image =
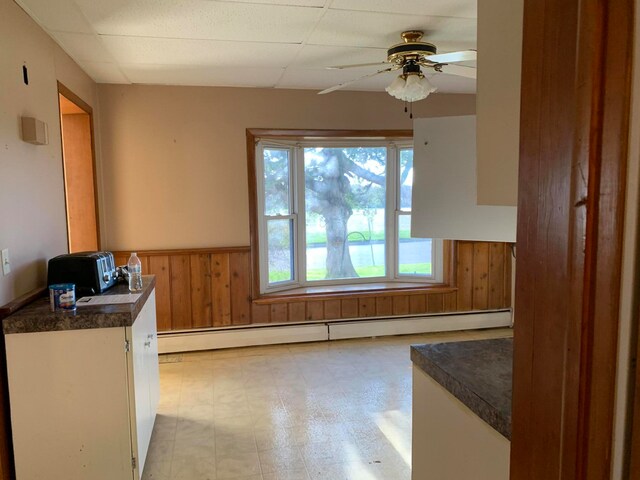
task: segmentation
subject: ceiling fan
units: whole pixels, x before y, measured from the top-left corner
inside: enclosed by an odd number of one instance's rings
[[[402,70],[402,74],[395,79],[386,89],[389,94],[406,102],[412,102],[424,99],[437,89],[427,80],[422,71],[423,68],[452,75],[456,75],[476,79],[476,68],[454,64],[462,62],[475,61],[478,53],[474,50],[470,50],[438,54],[436,46],[431,43],[421,41],[424,33],[418,30],[404,31],[401,35],[403,42],[392,46],[387,50],[387,60],[382,62],[327,67],[333,69],[344,69],[358,67],[390,65],[388,67],[346,82],[339,84],[318,92],[320,94],[325,94],[342,88],[364,79],[388,72]]]

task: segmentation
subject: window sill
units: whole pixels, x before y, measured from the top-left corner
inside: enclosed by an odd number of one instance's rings
[[[380,282],[376,283],[349,285],[337,285],[301,287],[265,294],[253,300],[254,304],[268,304],[295,301],[305,301],[314,299],[323,300],[339,299],[352,296],[365,297],[386,296],[437,293],[449,293],[457,291],[457,288],[444,284],[430,284],[406,282]]]

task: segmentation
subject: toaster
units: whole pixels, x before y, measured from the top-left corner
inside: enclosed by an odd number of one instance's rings
[[[117,277],[114,257],[111,252],[80,252],[61,255],[48,260],[48,285],[63,283],[72,283],[76,285],[77,297],[101,293],[117,284]]]

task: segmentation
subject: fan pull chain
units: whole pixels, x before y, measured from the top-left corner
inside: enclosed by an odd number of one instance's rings
[[[407,102],[405,99],[404,104],[404,111],[406,114],[408,110],[407,107]]]
[[[410,119],[413,119],[412,108],[412,106],[413,102],[410,102]]]

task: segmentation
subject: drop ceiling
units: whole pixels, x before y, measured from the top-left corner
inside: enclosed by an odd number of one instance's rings
[[[325,68],[333,65],[381,62],[386,59],[386,48],[400,41],[399,33],[415,28],[425,32],[425,40],[436,44],[439,53],[476,48],[476,0],[107,0],[16,0],[97,83],[193,85],[307,89],[323,89],[375,71],[375,67],[332,70]],[[442,93],[475,93],[476,80],[436,73],[431,80]],[[347,90],[381,91],[394,79],[394,73],[386,73],[350,85]]]

